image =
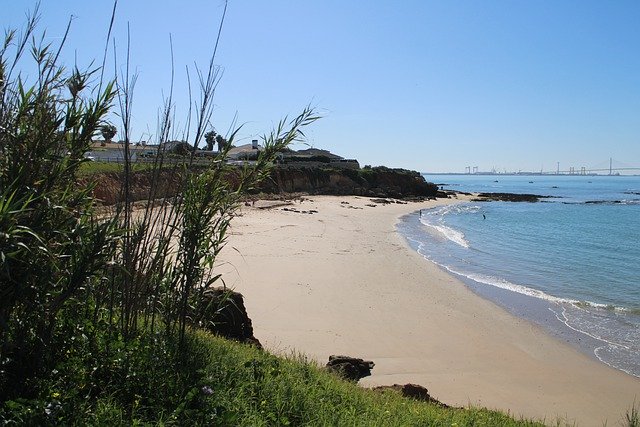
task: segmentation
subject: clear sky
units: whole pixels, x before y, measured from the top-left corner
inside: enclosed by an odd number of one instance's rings
[[[632,166],[640,166],[640,4],[639,0],[515,0],[493,1],[432,0],[401,1],[355,0],[230,0],[216,62],[225,70],[216,94],[213,127],[225,134],[236,116],[243,142],[265,133],[285,115],[294,116],[310,103],[325,117],[308,129],[309,144],[367,164],[409,168],[427,172],[463,172],[466,166],[478,166],[480,170],[555,170],[559,161],[561,168],[607,166],[609,157]],[[128,23],[131,30],[131,63],[138,75],[134,99],[134,137],[146,139],[156,134],[156,115],[169,86],[171,70],[169,35],[173,40],[178,128],[184,125],[187,106],[185,67],[189,66],[194,80],[193,63],[206,69],[224,6],[222,0],[119,0],[114,35],[120,62],[124,57]],[[104,0],[41,0],[41,27],[51,42],[62,36],[68,17],[75,16],[63,59],[69,65],[87,66],[91,60],[101,61],[113,2]],[[0,0],[3,27],[19,27],[35,3],[28,0]],[[114,75],[113,48],[111,44],[107,72]]]

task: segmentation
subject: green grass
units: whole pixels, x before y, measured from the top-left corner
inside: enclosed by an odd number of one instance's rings
[[[80,167],[77,175],[85,177],[103,173],[116,173],[123,172],[124,165],[121,163],[96,161],[85,161]],[[156,168],[165,169],[175,169],[177,165],[175,161],[165,161],[165,163],[161,165],[155,165],[152,161],[143,163],[131,162],[131,172],[152,171]],[[198,160],[198,162],[190,166],[191,170],[206,169],[207,164],[206,161]]]
[[[538,425],[531,422],[519,422],[501,413],[480,409],[447,409],[434,405],[403,398],[394,392],[379,393],[359,387],[321,370],[314,364],[302,359],[284,359],[250,348],[210,338],[200,333],[199,338],[207,349],[211,361],[206,370],[205,378],[214,390],[212,397],[220,406],[231,410],[227,414],[236,425],[365,425],[369,426],[418,425],[484,425],[488,426],[505,425]],[[215,384],[222,385],[218,389]]]
[[[117,173],[123,171],[123,164],[119,163],[95,161],[86,161],[81,166],[78,172],[80,176],[89,176],[102,173]],[[153,170],[155,164],[151,163],[131,163],[132,171],[136,171]]]
[[[35,394],[28,399],[24,397],[6,401],[0,409],[0,423],[51,425],[128,425],[132,424],[273,426],[292,425],[404,426],[419,425],[450,426],[501,426],[542,425],[531,421],[516,420],[504,414],[479,408],[449,409],[404,398],[392,391],[382,393],[364,389],[324,371],[302,358],[281,358],[245,345],[235,343],[199,331],[190,333],[185,357],[177,358],[177,342],[166,339],[163,333],[148,334],[126,342],[111,335],[91,342],[103,342],[102,346],[89,345],[89,341],[75,343],[65,359],[47,376],[32,384]]]

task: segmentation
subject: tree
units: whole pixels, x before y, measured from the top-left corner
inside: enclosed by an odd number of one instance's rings
[[[215,140],[218,146],[218,151],[220,152],[227,148],[227,141],[222,135],[218,134],[215,138]]]
[[[171,151],[172,154],[174,154],[182,156],[186,156],[190,154],[191,152],[195,150],[195,148],[191,146],[188,142],[184,141],[181,141],[175,145]]]
[[[111,124],[106,124],[101,126],[100,131],[104,139],[103,146],[108,142],[110,143],[117,132],[117,127]]]
[[[211,130],[204,135],[207,144],[206,146],[206,150],[209,151],[213,151],[213,149],[217,134],[215,130]]]

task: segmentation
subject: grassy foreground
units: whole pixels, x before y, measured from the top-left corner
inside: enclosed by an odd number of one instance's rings
[[[480,425],[484,426],[541,425],[533,422],[516,420],[504,414],[484,409],[448,409],[404,398],[391,391],[380,393],[358,387],[318,368],[314,363],[298,358],[280,358],[246,345],[236,343],[199,331],[190,331],[186,343],[188,351],[177,351],[178,344],[161,333],[147,334],[125,344],[123,340],[100,340],[104,347],[92,348],[81,341],[72,345],[65,359],[46,377],[41,377],[30,385],[35,392],[30,399],[21,398],[5,402],[0,411],[0,423],[25,425],[138,425],[142,424],[189,425],[372,425],[379,426],[436,425],[449,426]]]

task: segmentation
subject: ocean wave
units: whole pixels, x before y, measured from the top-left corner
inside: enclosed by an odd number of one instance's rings
[[[578,303],[578,301],[553,296],[545,293],[545,292],[522,285],[515,284],[499,277],[473,273],[461,273],[445,266],[446,269],[458,275],[462,276],[479,283],[488,285],[525,295],[552,302],[561,303]]]
[[[424,225],[436,231],[449,240],[465,248],[470,248],[469,242],[465,238],[464,234],[461,232],[446,226],[442,225],[431,224],[423,221],[423,225]]]
[[[640,199],[622,199],[620,200],[599,200],[577,201],[561,201],[560,203],[567,205],[636,205],[640,204]]]
[[[589,301],[579,301],[574,303],[573,303],[576,307],[581,308],[593,308],[606,311],[613,312],[618,312],[626,314],[640,315],[640,308],[622,307],[609,304],[598,303]]]
[[[418,244],[418,252],[425,258],[454,274],[473,281],[544,300],[557,303],[570,304],[578,308],[599,310],[634,315],[640,315],[640,307],[625,307],[591,301],[558,297],[537,289],[511,282],[500,277],[474,272],[466,272],[464,267],[460,270],[448,265],[442,264],[424,252],[425,242],[413,239],[406,235],[404,237]],[[476,213],[481,211],[481,206],[470,204],[465,205],[459,204],[457,205],[449,205],[431,209],[423,212],[423,216],[419,218],[421,224],[441,236],[465,249],[470,249],[476,252],[485,252],[480,248],[472,248],[464,233],[444,224],[443,218],[450,214]],[[464,263],[466,259],[456,257],[458,262]]]
[[[480,274],[470,273],[463,273],[442,264],[439,264],[448,271],[476,282],[496,287],[547,301],[570,306],[580,309],[584,309],[599,310],[607,312],[614,312],[626,314],[639,314],[638,309],[618,306],[594,302],[553,296],[542,291],[522,285],[513,283],[498,277]]]
[[[640,364],[636,356],[640,350],[638,340],[640,336],[638,311],[636,307],[621,307],[589,301],[557,297],[527,286],[517,284],[493,275],[468,273],[465,267],[452,267],[441,262],[430,253],[433,245],[428,243],[430,238],[425,239],[414,234],[410,236],[405,233],[405,237],[412,247],[426,260],[434,263],[444,270],[465,281],[471,281],[479,285],[491,286],[549,302],[548,309],[554,314],[558,321],[577,333],[590,337],[600,343],[591,348],[592,354],[603,363],[632,375],[640,377]],[[454,262],[465,261],[459,259]]]
[[[488,285],[533,297],[556,303],[581,304],[588,304],[580,301],[557,297],[547,294],[544,292],[522,285],[515,284],[504,279],[498,277],[480,274],[464,272],[458,270],[450,266],[437,261],[422,250],[426,247],[424,242],[405,236],[407,240],[417,245],[417,252],[425,259],[435,264],[456,276],[482,284]],[[596,303],[593,303],[595,308]]]
[[[472,204],[449,204],[425,210],[423,210],[423,216],[427,218],[431,218],[435,221],[440,221],[446,216],[451,214],[455,214],[476,213],[481,209],[480,206]]]
[[[635,357],[637,354],[638,349],[631,349],[621,348],[618,346],[610,344],[596,348],[594,351],[595,356],[602,362],[612,367],[620,370],[630,375],[640,378],[640,363],[634,363]]]
[[[435,231],[439,234],[443,236],[448,240],[453,242],[464,248],[470,248],[470,244],[466,239],[464,233],[444,224],[444,220],[447,215],[454,214],[458,214],[475,213],[479,211],[480,207],[476,205],[458,204],[451,204],[423,211],[423,216],[421,216],[420,221],[423,225]]]
[[[640,377],[640,363],[636,356],[640,350],[638,346],[637,328],[622,327],[620,317],[615,317],[596,315],[590,310],[586,310],[588,314],[584,315],[571,309],[585,310],[578,305],[560,305],[561,310],[557,311],[550,307],[549,309],[561,323],[572,330],[605,344],[594,348],[593,353],[600,361],[612,367],[623,371],[633,376]],[[617,332],[627,331],[621,335]]]
[[[471,280],[478,283],[487,285],[548,301],[560,304],[568,304],[577,308],[586,309],[595,309],[607,311],[618,312],[626,314],[638,314],[638,310],[630,308],[615,306],[589,301],[583,301],[572,299],[553,296],[542,291],[522,285],[516,284],[499,277],[474,273],[463,272],[436,261],[421,251],[424,246],[422,242],[411,239],[413,241],[419,243],[418,252],[426,259],[432,262],[451,273],[460,277]]]
[[[607,344],[608,345],[629,349],[629,347],[625,345],[606,338],[601,334],[594,331],[590,331],[587,325],[573,324],[578,323],[577,319],[578,317],[575,313],[569,316],[567,312],[568,306],[560,305],[561,309],[559,313],[550,307],[549,310],[554,314],[558,321],[562,322],[569,328],[575,331]]]

